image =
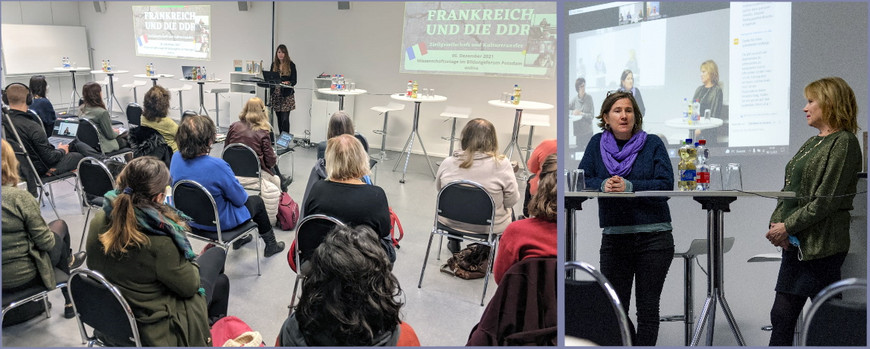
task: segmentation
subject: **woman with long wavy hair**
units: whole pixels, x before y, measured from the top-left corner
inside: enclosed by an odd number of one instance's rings
[[[110,113],[103,102],[102,91],[100,85],[95,82],[88,82],[82,88],[82,95],[83,103],[80,107],[80,116],[91,120],[97,128],[100,148],[103,153],[109,153],[129,146],[128,135],[126,132],[121,134],[116,133],[112,126]]]
[[[297,84],[297,72],[295,63],[291,60],[286,45],[281,44],[277,47],[271,67],[271,70],[279,73],[281,80],[282,88],[272,88],[270,93],[272,110],[277,114],[278,122],[278,127],[280,132],[289,132],[290,121],[289,116],[290,112],[295,109],[295,99],[293,86]]]

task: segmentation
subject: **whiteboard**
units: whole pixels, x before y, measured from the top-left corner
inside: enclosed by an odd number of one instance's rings
[[[62,57],[67,56],[79,66],[90,66],[86,32],[85,27],[81,26],[20,25],[16,24],[2,24],[2,41],[1,43],[4,63],[7,75],[41,73],[58,73],[53,68],[62,66]]]

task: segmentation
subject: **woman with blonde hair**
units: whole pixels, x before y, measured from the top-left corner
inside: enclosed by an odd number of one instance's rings
[[[328,139],[325,158],[326,166],[326,179],[314,183],[303,204],[305,215],[322,214],[334,217],[350,226],[366,225],[376,232],[391,262],[396,258],[395,251],[390,240],[390,231],[391,227],[388,201],[384,190],[378,186],[366,184],[361,178],[370,173],[368,155],[359,141],[351,135],[345,134]]]
[[[700,65],[701,83],[703,84],[696,88],[692,101],[699,101],[700,107],[699,114],[702,118],[706,116],[706,111],[709,110],[711,118],[718,118],[727,117],[727,115],[722,115],[723,107],[723,93],[719,78],[719,72],[717,64],[712,60],[706,60]],[[695,139],[706,139],[710,144],[718,135],[718,128],[706,130],[695,130]]]
[[[88,264],[90,268],[101,273],[118,288],[133,310],[143,345],[148,346],[211,346],[209,324],[228,314],[229,279],[223,273],[226,254],[221,248],[210,248],[197,257],[186,236],[188,229],[187,216],[171,206],[164,204],[166,186],[170,183],[170,173],[163,162],[147,155],[130,161],[118,177],[116,189],[106,193],[103,209],[99,211],[91,222],[86,245],[91,257]]]
[[[41,215],[38,202],[28,191],[18,188],[18,177],[19,163],[10,144],[4,139],[0,141],[2,150],[2,293],[15,293],[38,285],[52,291],[56,286],[54,267],[68,274],[84,262],[85,254],[81,252],[71,255],[69,232],[66,223],[62,220],[55,220],[47,225]],[[69,318],[75,317],[67,289],[61,288],[65,300],[64,317]],[[12,312],[21,312],[21,316],[6,316],[6,324],[13,317],[18,317],[21,322],[39,314],[43,308],[39,307],[40,312],[30,312],[24,309]]]
[[[498,154],[498,144],[495,127],[487,119],[477,118],[469,121],[461,132],[461,150],[456,151],[443,161],[436,176],[436,189],[440,189],[452,182],[459,180],[469,180],[481,184],[491,196],[495,204],[495,211],[494,232],[499,233],[503,232],[512,219],[512,209],[519,199],[518,186],[514,172],[509,160],[504,155]],[[455,229],[476,233],[487,233],[486,226],[466,224],[439,217],[440,222]],[[459,239],[449,238],[448,249],[455,254],[461,248]]]
[[[262,184],[263,191],[259,194],[263,199],[271,224],[275,225],[282,190],[280,176],[277,170],[277,157],[271,143],[271,126],[268,122],[263,100],[257,97],[252,97],[245,105],[239,115],[239,121],[232,123],[228,131],[225,142],[225,146],[235,143],[239,143],[249,146],[257,155],[261,166]],[[259,187],[259,183],[253,178],[245,177],[236,177],[245,188]]]
[[[278,121],[278,127],[281,132],[289,132],[290,121],[289,116],[290,112],[295,109],[295,99],[293,86],[297,84],[297,72],[295,63],[290,58],[286,45],[280,44],[277,48],[271,67],[271,70],[279,73],[282,87],[278,88],[272,88],[270,95],[271,99],[271,107],[277,115]]]

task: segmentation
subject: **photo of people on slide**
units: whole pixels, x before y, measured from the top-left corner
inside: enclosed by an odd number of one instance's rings
[[[531,26],[529,30],[528,43],[526,47],[526,58],[525,62],[527,66],[533,66],[551,68],[555,67],[556,28],[548,23],[548,18],[555,22],[555,15],[540,15],[531,22],[538,22],[538,24]]]

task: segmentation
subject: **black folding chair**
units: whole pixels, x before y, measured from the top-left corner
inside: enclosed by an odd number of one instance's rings
[[[257,181],[257,188],[247,187],[245,189],[251,191],[256,190],[258,195],[262,192],[262,171],[259,159],[256,152],[247,145],[240,143],[233,143],[223,148],[221,158],[228,163],[235,176],[238,177],[255,178]]]
[[[90,120],[86,118],[79,118],[79,127],[76,136],[78,140],[98,150],[105,155],[109,157],[119,157],[119,159],[123,159],[123,155],[129,153],[132,157],[133,151],[130,147],[123,148],[107,153],[101,149],[99,142],[98,130],[95,124]]]
[[[813,302],[805,318],[799,341],[799,346],[823,346],[827,347],[854,346],[866,347],[867,339],[867,308],[866,297],[867,283],[865,279],[849,278],[831,284],[814,297]],[[844,292],[853,291],[863,291],[862,295],[856,300],[852,299],[839,298]]]
[[[125,113],[126,114],[128,127],[130,128],[141,125],[141,117],[143,110],[141,106],[137,103],[129,103],[126,108]]]
[[[57,268],[53,268],[57,286],[52,289],[48,289],[42,284],[38,285],[14,292],[8,292],[4,290],[2,293],[2,319],[11,310],[22,306],[31,302],[42,302],[44,309],[46,318],[51,318],[50,305],[48,298],[48,293],[53,290],[67,287],[68,283],[69,275]]]
[[[221,247],[229,252],[229,246],[234,242],[249,235],[253,236],[255,242],[257,237],[252,235],[258,230],[257,224],[250,220],[230,229],[221,228],[217,206],[212,195],[205,187],[193,180],[180,180],[174,185],[172,190],[175,207],[191,217],[196,224],[215,227],[215,231],[202,230],[191,226],[188,236],[201,241],[209,242]],[[260,253],[257,242],[252,245],[256,251],[257,257],[257,275],[260,276]]]
[[[304,217],[298,224],[294,241],[295,249],[294,258],[296,266],[296,278],[290,305],[291,313],[296,300],[297,291],[301,281],[304,278],[307,271],[307,262],[313,254],[315,249],[321,244],[328,233],[337,226],[345,226],[345,224],[338,219],[325,215],[319,214],[315,214]]]
[[[597,270],[592,266],[584,262],[570,261],[565,264],[566,275],[570,275],[576,269],[582,270],[593,277],[592,281],[565,280],[565,335],[589,340],[601,346],[631,346],[631,333],[627,316],[615,291],[607,279]]]
[[[100,273],[84,268],[78,268],[71,273],[69,283],[69,291],[83,343],[87,343],[89,348],[96,344],[103,346],[142,346],[136,320],[131,308],[117,287],[112,284]],[[85,324],[94,330],[88,335]]]
[[[82,205],[83,214],[86,209],[86,217],[83,225],[83,229],[79,247],[80,252],[83,247],[83,243],[87,234],[88,223],[92,211],[102,209],[105,199],[103,194],[115,188],[115,181],[109,169],[100,161],[92,157],[85,157],[78,163],[76,176],[77,180],[77,188],[80,194],[80,202]]]
[[[489,246],[490,250],[487,262],[487,270],[484,279],[484,285],[480,305],[483,306],[489,279],[492,271],[492,265],[498,245],[500,234],[496,234],[493,230],[495,211],[495,205],[492,198],[482,185],[472,181],[460,180],[449,183],[440,190],[436,202],[436,212],[423,263],[418,288],[421,288],[424,274],[431,247],[432,240],[435,235],[440,235],[438,258],[439,260],[444,235]],[[443,217],[454,221],[471,224],[488,226],[488,232],[484,234],[474,234],[454,229],[439,222],[438,217]]]

